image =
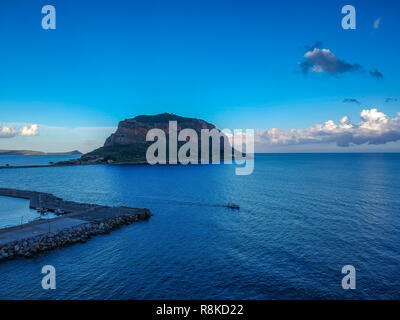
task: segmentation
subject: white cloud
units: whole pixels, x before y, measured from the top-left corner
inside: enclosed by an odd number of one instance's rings
[[[40,136],[34,139],[22,135],[23,124],[14,123],[12,127],[21,129],[15,130],[16,134],[13,139],[2,139],[0,149],[25,150],[34,150],[48,152],[65,152],[73,150],[78,150],[85,153],[93,150],[103,145],[106,138],[117,129],[114,127],[74,127],[76,128],[50,126],[43,124],[37,126],[33,125],[27,125],[24,131],[25,134],[31,133],[29,134],[39,133],[36,129],[40,130]]]
[[[259,146],[268,145],[294,145],[324,143],[335,143],[339,146],[346,147],[353,145],[369,144],[374,145],[383,144],[400,140],[400,115],[392,118],[374,108],[369,110],[363,110],[360,114],[362,121],[357,124],[352,124],[347,116],[343,117],[337,125],[332,119],[327,121],[323,124],[317,124],[311,127],[304,129],[298,129],[282,130],[275,128],[266,130],[258,131],[256,137],[256,142]]]
[[[1,126],[0,124],[0,138],[12,138],[20,135],[21,136],[35,136],[39,134],[39,126],[36,124],[25,124],[21,129],[17,129],[12,125],[7,125]]]
[[[305,60],[301,61],[299,64],[303,74],[306,75],[310,70],[314,73],[327,73],[333,75],[341,74],[350,72],[365,71],[365,70],[360,64],[356,63],[352,64],[340,59],[331,52],[331,50],[323,48],[320,48],[322,44],[321,42],[317,42],[314,46],[306,46],[307,51],[304,55]],[[369,70],[369,74],[373,77],[380,79],[383,79],[383,75],[377,68]],[[345,99],[344,102],[355,102],[358,100],[352,99]],[[377,24],[379,27],[379,22]]]
[[[378,29],[380,25],[381,19],[382,18],[379,18],[375,20],[373,24],[373,28],[376,29]]]
[[[310,68],[312,72],[317,73],[326,72],[330,74],[336,74],[348,72],[352,72],[362,70],[362,66],[358,64],[351,64],[337,58],[329,49],[325,49],[313,48],[313,50],[308,51],[303,55],[307,59],[300,63],[303,73],[306,74]]]
[[[309,51],[305,53],[304,57],[310,59],[310,61],[314,62],[312,69],[313,72],[325,72],[323,71],[334,73],[336,72],[336,68],[337,60],[338,60],[332,53],[329,49],[322,49],[314,48],[314,50],[313,51]]]
[[[20,133],[23,136],[37,136],[39,133],[39,128],[38,124],[33,124],[31,125],[27,124],[22,127]]]
[[[0,124],[0,138],[10,138],[16,136],[17,132],[14,128],[15,127],[4,125],[6,126],[1,126]]]

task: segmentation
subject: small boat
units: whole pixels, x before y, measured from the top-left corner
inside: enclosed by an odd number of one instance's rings
[[[58,216],[60,216],[64,214],[64,211],[62,209],[58,208],[55,210],[55,214]]]
[[[228,203],[227,206],[228,208],[235,209],[240,209],[240,206],[236,204],[230,203]]]

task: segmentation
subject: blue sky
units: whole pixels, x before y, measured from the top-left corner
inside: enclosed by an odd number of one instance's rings
[[[113,130],[120,120],[138,115],[168,112],[205,119],[221,128],[243,128],[266,129],[274,127],[286,130],[293,128],[302,129],[330,120],[338,121],[344,116],[349,116],[355,124],[359,121],[361,109],[376,108],[392,119],[400,110],[400,43],[398,39],[400,28],[400,3],[394,0],[330,1],[301,0],[293,1],[210,1],[206,0],[158,1],[71,1],[2,0],[0,4],[0,124],[17,127],[23,124],[39,124],[39,136],[17,136],[0,140],[0,149],[25,148],[44,150],[63,149],[80,149],[87,151],[95,147]],[[299,63],[305,60],[304,55],[318,41],[322,42],[320,49],[328,49],[339,60],[363,66],[361,71],[332,74],[325,72],[313,72],[303,75]],[[357,15],[357,30],[344,30],[341,26],[341,7],[346,4],[354,5]],[[43,30],[41,26],[41,7],[51,3],[56,9],[56,30]],[[392,151],[400,150],[396,142],[391,142],[382,147]],[[380,79],[372,76],[368,71],[377,69],[384,76]],[[343,103],[343,99],[356,99],[361,103]],[[374,29],[374,24],[379,18],[379,25]],[[389,97],[395,100],[384,102]],[[364,150],[362,146],[355,150]]]

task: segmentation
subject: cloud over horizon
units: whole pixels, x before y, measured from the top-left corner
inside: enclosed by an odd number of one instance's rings
[[[0,138],[12,138],[16,136],[35,136],[39,135],[39,125],[37,124],[27,124],[18,130],[14,126],[10,125],[6,125],[2,126],[0,124]]]
[[[39,134],[39,128],[38,124],[27,124],[22,127],[20,131],[21,136],[35,136]]]
[[[258,131],[255,140],[258,145],[265,145],[269,146],[278,145],[292,145],[324,143],[336,143],[337,146],[344,147],[348,147],[351,145],[359,145],[364,144],[377,145],[400,140],[400,111],[396,117],[391,118],[382,112],[380,112],[375,108],[362,110],[360,114],[361,120],[358,124],[352,124],[349,117],[345,116],[336,124],[333,120],[329,120],[322,124],[317,124],[311,127],[304,129],[297,129],[283,130],[276,128],[266,130]]]
[[[11,139],[1,139],[1,149],[14,150],[34,150],[46,152],[67,152],[73,150],[78,150],[84,153],[92,151],[97,148],[103,146],[105,139],[115,132],[116,127],[60,127],[43,124],[37,124],[19,125],[15,124],[0,127],[0,138],[13,138]],[[4,133],[8,133],[10,130],[1,129],[5,127],[14,129],[13,134],[6,137]],[[36,139],[27,139],[26,137],[35,135],[39,137]]]

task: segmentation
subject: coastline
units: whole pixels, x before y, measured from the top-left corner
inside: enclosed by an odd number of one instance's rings
[[[11,166],[0,166],[0,170],[5,169],[17,169],[32,168],[36,168],[57,167],[78,166],[103,165],[125,165],[123,164],[131,165],[140,165],[149,164],[145,161],[142,161],[138,162],[129,162],[109,163],[81,163],[61,164],[56,164],[36,165],[31,165]]]
[[[59,163],[51,164],[35,165],[31,165],[11,166],[13,165],[5,166],[0,166],[0,170],[9,169],[13,169],[36,168],[41,168],[56,167],[79,166],[102,165],[148,165],[150,164],[146,161],[129,161],[125,162],[115,162],[111,163],[103,162],[92,162],[84,163],[86,162],[72,163]],[[236,159],[232,159],[232,161],[237,161],[254,160],[254,156],[246,156]],[[224,164],[222,160],[219,164]],[[170,163],[166,163],[164,164],[168,164]]]

